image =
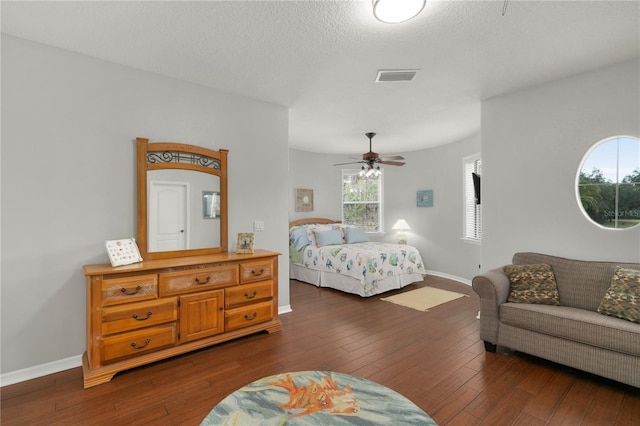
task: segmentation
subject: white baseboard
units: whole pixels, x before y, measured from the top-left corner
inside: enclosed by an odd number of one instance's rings
[[[278,308],[278,315],[280,315],[292,312],[292,310],[291,305],[287,305]]]
[[[82,355],[78,355],[67,358],[40,365],[2,374],[0,376],[0,387],[9,385],[25,381],[44,376],[66,370],[82,366]]]
[[[443,273],[436,271],[429,270],[425,272],[429,275],[432,275],[453,280],[471,286],[471,280],[444,273]]]

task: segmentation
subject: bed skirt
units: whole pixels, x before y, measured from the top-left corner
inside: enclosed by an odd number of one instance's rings
[[[334,272],[313,270],[297,264],[290,262],[290,279],[293,279],[321,287],[326,287],[358,295],[362,297],[367,297],[393,290],[402,288],[412,283],[423,281],[424,275],[417,273],[409,273],[385,278],[378,281],[375,287],[366,293],[361,282],[354,278],[342,275]]]

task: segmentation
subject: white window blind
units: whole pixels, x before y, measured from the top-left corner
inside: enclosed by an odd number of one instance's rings
[[[464,179],[463,177],[464,187],[464,238],[470,240],[479,242],[482,238],[482,205],[476,203],[475,191],[472,173],[482,175],[482,165],[480,155],[477,154],[472,156],[464,158],[463,163]]]
[[[342,223],[346,225],[354,225],[362,228],[367,232],[383,232],[383,177],[382,173],[375,177],[364,177],[360,176],[360,170],[342,170]]]

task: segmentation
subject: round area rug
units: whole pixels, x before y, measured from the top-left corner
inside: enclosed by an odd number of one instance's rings
[[[201,424],[206,426],[235,425],[239,426],[278,425],[306,425],[310,426],[325,425],[421,425],[432,426],[436,424],[427,414],[402,395],[388,388],[362,378],[334,372],[322,371],[302,371],[275,375],[263,378],[249,384],[231,394],[214,407]]]

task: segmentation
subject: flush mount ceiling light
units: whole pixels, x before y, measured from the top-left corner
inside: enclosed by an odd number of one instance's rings
[[[375,17],[382,22],[389,23],[398,23],[406,21],[418,15],[422,10],[426,4],[426,0],[373,0],[373,12]]]

